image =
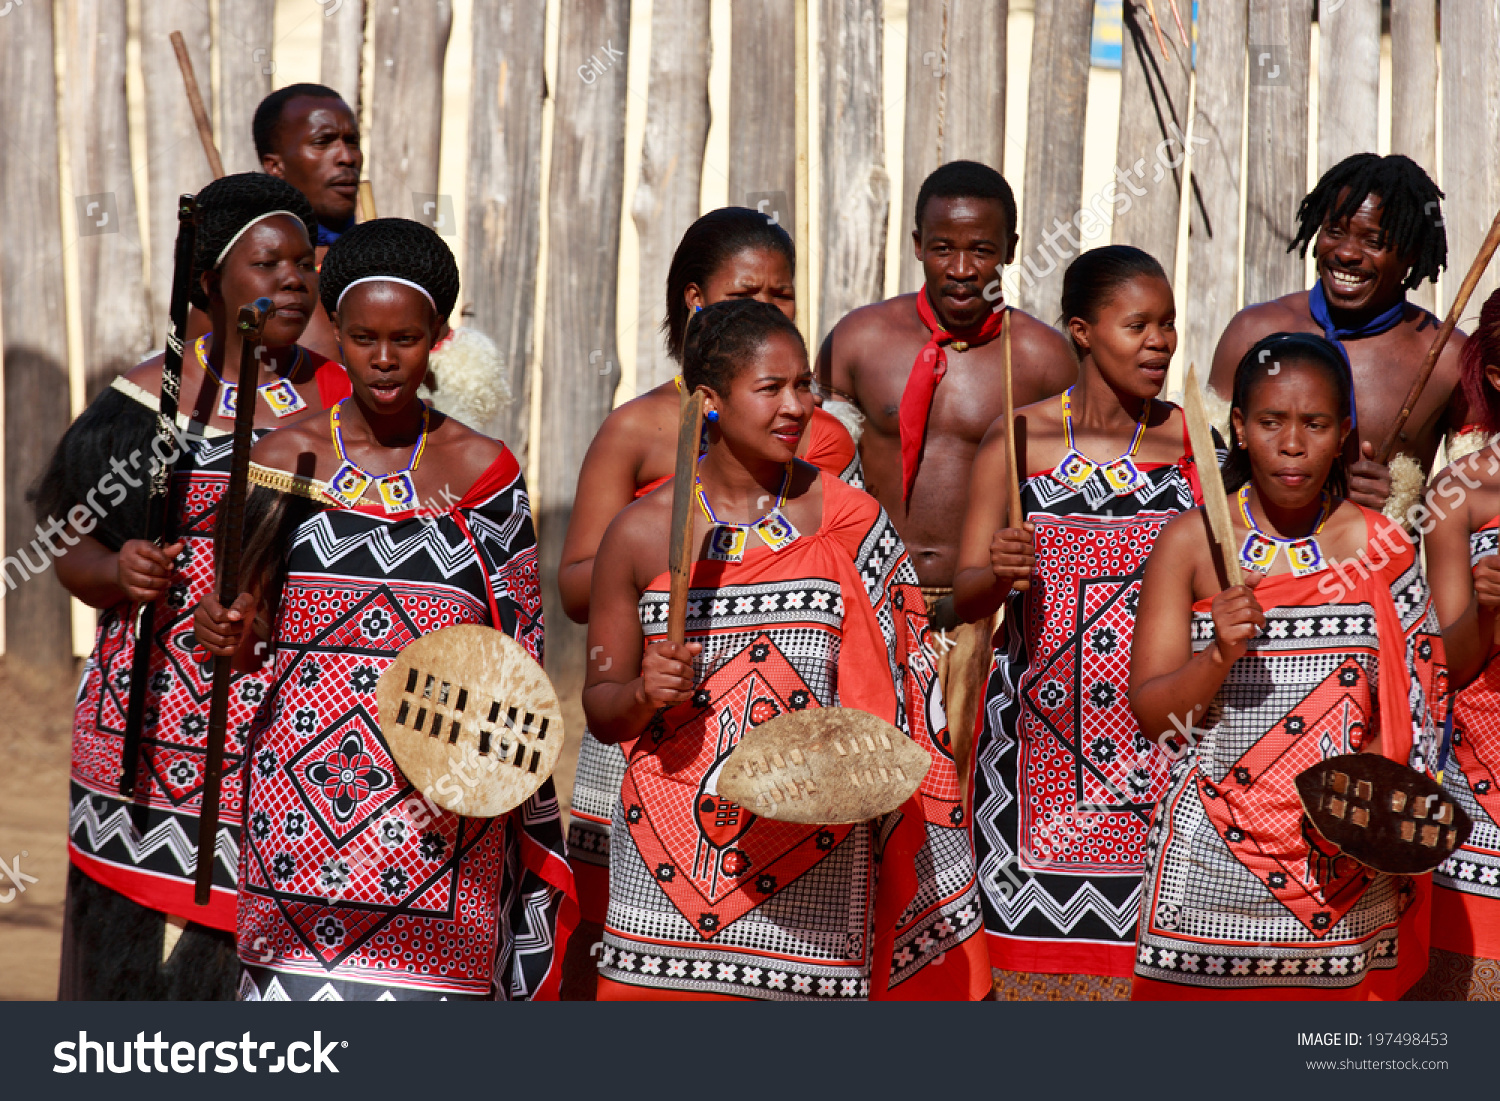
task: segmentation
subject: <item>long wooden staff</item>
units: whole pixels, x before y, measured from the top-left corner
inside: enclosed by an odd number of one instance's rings
[[[221,159],[213,139],[211,124],[196,79],[192,63],[181,32],[173,31],[169,36],[181,71],[190,107],[195,120],[197,130],[215,180],[226,174]]]
[[[1399,413],[1374,456],[1376,462],[1386,464],[1394,451],[1402,430],[1432,373],[1439,358],[1472,294],[1500,243],[1500,212],[1498,212],[1431,345]]]
[[[1019,527],[1023,519],[1018,463],[1018,451],[1016,443],[1016,421],[1013,388],[1011,337],[1013,315],[1008,306],[1002,329],[1003,372],[1004,380],[1004,413],[1006,429],[1008,475],[1007,488],[1009,509],[1008,522],[1009,527]]]
[[[359,182],[356,201],[358,221],[363,222],[377,219],[377,214],[371,181],[366,179]]]
[[[167,454],[177,454],[176,418],[178,413],[192,265],[196,231],[194,195],[183,194],[179,199],[179,223],[174,255],[174,272],[169,307],[169,323],[162,370],[156,438],[165,442]],[[135,794],[154,629],[156,601],[141,604],[137,617],[135,649],[131,668],[119,789],[121,796],[129,800]],[[171,489],[173,466],[160,461],[160,451],[153,447],[158,457],[147,492],[145,530],[142,537],[158,546],[166,545],[172,512]]]
[[[240,308],[237,321],[241,347],[229,482],[221,504],[223,518],[215,548],[215,560],[218,565],[218,599],[225,607],[232,605],[241,592],[241,561],[243,549],[243,523],[252,443],[263,324],[275,304],[267,297]],[[207,905],[210,900],[219,816],[229,693],[233,657],[215,657],[208,729],[208,744],[200,814],[195,887],[195,904]]]
[[[690,395],[684,395],[680,403],[680,415],[673,488],[673,500],[670,539],[670,586],[668,628],[668,639],[675,644],[685,641],[686,608],[691,569],[695,557],[692,536],[694,516],[695,478],[702,429],[704,398],[702,391],[695,391]]]
[[[1233,551],[1233,532],[1230,512],[1211,432],[1210,421],[1203,404],[1202,393],[1194,365],[1190,364],[1186,375],[1184,398],[1184,413],[1205,508],[1213,538],[1228,586],[1233,587],[1243,583],[1238,560]]]

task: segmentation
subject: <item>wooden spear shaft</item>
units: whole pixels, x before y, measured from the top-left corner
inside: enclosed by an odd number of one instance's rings
[[[1383,465],[1388,463],[1400,437],[1400,433],[1422,393],[1444,348],[1478,283],[1500,243],[1500,211],[1496,216],[1455,297],[1450,308],[1429,349],[1399,413],[1374,456],[1375,461]]]
[[[180,31],[173,31],[169,36],[181,71],[190,107],[193,114],[200,139],[212,173],[215,179],[221,178],[226,174],[213,138],[211,125],[183,36]]]
[[[685,641],[686,607],[695,548],[692,540],[696,471],[703,420],[704,394],[696,391],[680,400],[680,418],[674,475],[669,567],[670,573],[668,640],[677,644]]]

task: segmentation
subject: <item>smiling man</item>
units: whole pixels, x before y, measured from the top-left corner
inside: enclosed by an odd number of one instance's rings
[[[299,83],[277,90],[258,104],[252,123],[253,137],[263,171],[296,187],[310,201],[317,219],[317,260],[320,266],[327,248],[354,224],[358,185],[363,163],[358,122],[350,106],[332,89],[319,84]],[[337,337],[324,310],[318,305],[300,343],[330,358],[339,358]]]
[[[977,162],[955,161],[939,167],[923,182],[915,204],[914,250],[924,270],[924,289],[854,310],[834,327],[818,355],[817,376],[832,399],[824,407],[838,415],[840,401],[854,404],[865,422],[858,442],[868,491],[883,504],[907,547],[930,607],[955,757],[963,776],[978,698],[990,662],[989,623],[959,627],[952,606],[951,593],[974,456],[987,429],[1004,411],[1002,323],[1015,325],[1011,336],[1015,406],[1019,408],[1061,392],[1077,378],[1077,362],[1067,341],[1057,330],[993,297],[1001,266],[1014,259],[1017,215],[1012,189],[998,172]]]
[[[1447,242],[1441,208],[1443,194],[1418,164],[1403,156],[1352,155],[1329,170],[1300,204],[1294,248],[1313,251],[1318,279],[1312,289],[1246,307],[1229,323],[1216,349],[1209,385],[1222,399],[1230,396],[1236,364],[1258,340],[1278,331],[1320,333],[1342,348],[1351,366],[1355,394],[1357,459],[1348,463],[1350,498],[1399,519],[1416,500],[1443,436],[1464,426],[1464,411],[1459,379],[1460,354],[1467,337],[1454,332],[1403,430],[1389,468],[1374,462],[1372,456],[1394,421],[1441,322],[1431,313],[1407,302],[1405,294],[1425,280],[1435,280],[1447,262]]]

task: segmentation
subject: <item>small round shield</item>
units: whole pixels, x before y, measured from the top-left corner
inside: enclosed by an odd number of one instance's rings
[[[1420,874],[1436,867],[1467,839],[1473,823],[1469,817],[1432,778],[1376,753],[1355,753],[1328,758],[1297,775],[1294,783],[1308,819],[1321,836],[1357,861],[1377,871],[1395,874]]]
[[[846,708],[816,708],[784,713],[748,731],[729,755],[718,781],[718,793],[758,815],[773,820],[812,825],[856,823],[879,817],[898,808],[917,791],[931,764],[930,755],[897,728],[868,713]]]
[[[538,790],[556,766],[563,743],[563,722],[555,689],[540,665],[512,638],[487,626],[464,624],[430,633],[405,648],[379,679],[376,691],[382,733],[396,762],[409,781],[440,807],[468,817],[496,817],[517,807]]]

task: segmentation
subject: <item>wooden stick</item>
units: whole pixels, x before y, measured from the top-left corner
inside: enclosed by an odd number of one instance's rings
[[[1164,59],[1170,61],[1170,56],[1164,35],[1161,28],[1154,5],[1154,0],[1146,0],[1146,4],[1150,21],[1154,31]]]
[[[366,179],[359,182],[357,194],[357,221],[362,222],[373,220],[378,217],[372,187],[370,180]]]
[[[1169,4],[1179,37],[1179,39],[1185,50],[1191,51],[1191,42],[1182,22],[1177,2],[1177,0],[1169,0]]]
[[[175,52],[202,146],[215,179],[221,178],[226,174],[213,138],[211,124],[196,79],[192,63],[181,32],[173,31],[169,37]]]
[[[810,237],[811,215],[809,207],[810,171],[809,148],[810,125],[809,72],[809,36],[807,0],[794,0],[794,126],[795,148],[794,192],[795,212],[794,241],[796,246],[794,280],[806,306],[798,311],[797,324],[808,347],[812,348],[813,313],[811,306],[813,294],[810,282],[810,257],[813,247]]]
[[[1184,413],[1203,499],[1215,546],[1229,587],[1239,586],[1243,581],[1238,559],[1233,549],[1233,529],[1227,497],[1220,472],[1208,416],[1203,404],[1202,391],[1194,365],[1189,364],[1184,389]]]
[[[673,488],[673,500],[670,539],[670,581],[668,641],[681,644],[685,639],[686,606],[692,565],[695,557],[693,540],[696,468],[702,431],[704,396],[700,390],[684,396],[680,399],[680,415]]]
[[[1023,510],[1020,491],[1018,450],[1016,444],[1016,420],[1013,393],[1011,338],[1013,314],[1008,306],[1002,329],[1003,372],[1004,378],[1004,412],[1006,429],[1008,476],[1007,486],[1009,511],[1008,526],[1019,527],[1023,520]]]
[[[1428,351],[1416,378],[1409,390],[1399,413],[1374,456],[1376,463],[1387,464],[1394,450],[1401,432],[1435,367],[1438,359],[1479,281],[1500,243],[1500,211],[1496,216],[1455,297],[1449,310]]]
[[[177,451],[175,428],[180,394],[183,355],[187,326],[189,291],[196,230],[194,195],[179,196],[179,225],[175,249],[173,281],[169,305],[169,326],[162,368],[156,439],[166,442],[169,454]],[[119,789],[121,796],[129,800],[135,793],[155,627],[156,601],[140,605],[136,625],[136,640],[130,677]],[[171,489],[173,466],[162,463],[152,473],[147,495],[144,539],[159,546],[169,542],[169,527],[173,517]]]
[[[242,341],[228,486],[222,501],[222,526],[216,539],[215,560],[218,565],[218,598],[226,608],[240,596],[243,525],[254,424],[263,325],[274,305],[268,297],[240,308],[236,324]],[[195,872],[195,904],[202,906],[210,902],[220,805],[228,703],[233,657],[214,657],[208,736]]]

